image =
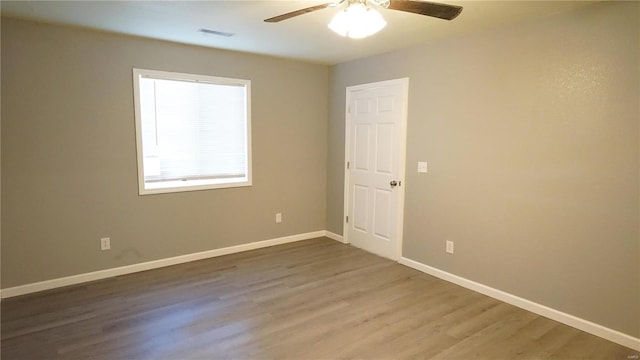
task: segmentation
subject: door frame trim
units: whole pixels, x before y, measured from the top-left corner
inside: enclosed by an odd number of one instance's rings
[[[402,256],[403,230],[404,224],[404,213],[405,191],[406,184],[405,180],[406,168],[407,128],[409,93],[409,77],[363,84],[346,87],[345,122],[345,154],[343,166],[344,168],[344,184],[343,233],[343,243],[350,243],[346,218],[349,213],[349,184],[350,178],[347,166],[350,156],[350,135],[351,118],[349,112],[349,105],[351,101],[351,92],[379,87],[395,85],[401,85],[404,99],[402,110],[402,117],[400,125],[400,139],[398,155],[401,159],[398,163],[399,169],[398,180],[402,182],[402,185],[397,187],[400,192],[398,202],[396,238],[397,240],[392,259],[396,261],[400,260]]]

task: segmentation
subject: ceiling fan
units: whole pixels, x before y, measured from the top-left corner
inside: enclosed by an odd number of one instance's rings
[[[263,20],[270,23],[278,22],[311,12],[331,7],[337,7],[346,2],[348,7],[358,3],[366,7],[379,8],[383,8],[413,13],[447,20],[451,20],[457,17],[462,10],[461,6],[413,0],[341,0],[338,2],[332,2],[318,5],[294,11]]]

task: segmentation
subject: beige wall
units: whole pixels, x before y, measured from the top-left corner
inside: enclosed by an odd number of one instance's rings
[[[235,245],[325,229],[325,221],[328,67],[255,55],[210,49],[13,20],[2,19],[2,284],[4,288],[65,276]],[[142,196],[138,195],[132,83],[132,67],[248,79],[252,80],[253,187]],[[111,236],[112,251],[99,251],[99,237]],[[283,212],[283,223],[274,224],[275,212]]]
[[[330,96],[327,195],[327,230],[342,234],[344,133],[345,86],[403,77],[410,77],[406,190],[403,256],[637,337],[640,336],[640,287],[639,140],[640,98],[639,45],[640,3],[613,3],[595,4],[575,11],[521,24],[509,26],[334,66],[330,71]],[[429,174],[416,174],[417,161],[429,161]],[[455,255],[444,254],[445,239],[455,241]]]

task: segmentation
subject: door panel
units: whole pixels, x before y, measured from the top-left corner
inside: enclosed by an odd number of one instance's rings
[[[392,96],[388,96],[384,97],[385,96],[378,98],[378,112],[381,113],[388,112],[392,112],[394,108],[394,101],[396,99]]]
[[[347,138],[346,157],[351,166],[346,171],[345,182],[345,208],[348,218],[353,220],[345,222],[345,234],[347,241],[356,246],[385,257],[395,259],[399,258],[399,244],[401,233],[403,186],[391,186],[392,180],[400,183],[404,174],[404,146],[406,135],[406,101],[408,89],[408,78],[347,88],[347,101],[349,109],[347,115]]]
[[[382,174],[393,175],[393,146],[394,124],[376,124],[376,138],[377,142],[376,151],[376,166],[375,168],[377,173]]]
[[[375,214],[374,215],[374,234],[377,236],[382,238],[387,241],[391,240],[389,217],[389,212],[391,204],[391,199],[392,195],[390,190],[376,189],[374,199],[375,206],[374,207]]]
[[[354,146],[355,164],[355,168],[359,170],[368,171],[369,169],[369,159],[370,141],[369,134],[370,124],[355,124],[355,142]]]
[[[355,185],[353,193],[353,225],[355,229],[365,232],[367,232],[368,226],[367,227],[368,209],[368,191],[369,189],[365,186]]]

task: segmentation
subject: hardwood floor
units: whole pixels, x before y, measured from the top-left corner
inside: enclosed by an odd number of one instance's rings
[[[320,238],[173,266],[20,297],[2,300],[1,359],[337,359],[358,358],[367,359],[638,359],[638,352],[632,350],[354,248],[325,238]]]

